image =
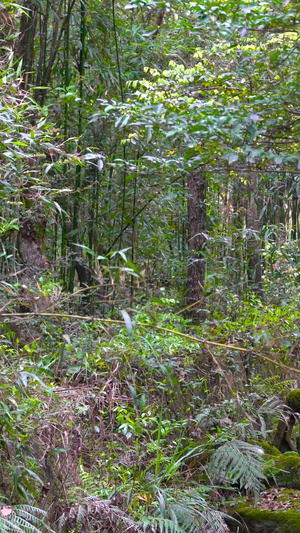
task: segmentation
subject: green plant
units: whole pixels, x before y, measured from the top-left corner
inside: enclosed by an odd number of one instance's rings
[[[7,505],[0,507],[0,524],[1,532],[6,533],[12,533],[16,532],[21,533],[46,533],[44,532],[55,533],[45,522],[47,515],[46,511],[30,505],[19,505],[11,507]]]
[[[254,495],[257,500],[259,493],[263,490],[266,479],[264,471],[266,466],[263,457],[263,450],[259,447],[246,442],[233,440],[222,445],[213,452],[210,461],[210,472],[214,480],[232,484],[238,484],[239,487]]]
[[[228,528],[225,522],[225,514],[215,510],[209,505],[205,497],[207,493],[205,487],[201,493],[201,488],[193,488],[186,490],[160,489],[156,495],[156,500],[153,505],[154,509],[153,516],[149,515],[144,517],[142,521],[144,528],[150,527],[150,531],[154,532],[158,530],[164,533],[194,533],[198,532],[221,533],[227,532]]]

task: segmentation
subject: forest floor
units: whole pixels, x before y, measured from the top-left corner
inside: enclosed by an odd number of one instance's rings
[[[298,508],[298,493],[289,494],[288,499],[281,499],[282,489],[265,490],[278,473],[275,456],[264,449],[266,442],[272,443],[278,422],[289,413],[283,401],[289,391],[298,387],[298,359],[300,328],[300,310],[295,306],[271,306],[251,300],[230,317],[222,318],[216,309],[204,323],[197,325],[172,310],[173,300],[159,299],[123,317],[89,319],[72,315],[14,318],[14,328],[7,321],[1,337],[2,371],[2,494],[13,510],[25,503],[31,506],[31,514],[37,508],[47,511],[53,530],[58,532],[193,531],[227,532],[231,498],[248,497],[257,502],[257,509],[280,512]],[[22,340],[22,332],[29,328],[39,335],[27,345]],[[293,489],[300,488],[300,468],[298,464]],[[296,443],[299,429],[296,424],[293,435]],[[13,520],[10,515],[2,520]]]

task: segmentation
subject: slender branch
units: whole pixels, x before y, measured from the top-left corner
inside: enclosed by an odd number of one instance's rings
[[[187,172],[183,172],[175,178],[165,186],[150,197],[121,230],[107,250],[106,254],[110,252],[121,237],[124,233],[133,223],[144,210],[160,195],[171,185],[175,183],[184,176]],[[289,173],[287,174],[299,175],[299,171],[281,170],[273,170],[261,169],[257,168],[255,169],[251,169],[243,167],[225,167],[213,168],[214,172],[217,171],[228,172],[232,171],[237,172],[235,171],[252,172],[269,173],[284,174]],[[195,168],[195,170],[208,164],[202,164]]]
[[[213,341],[209,341],[203,338],[183,333],[179,331],[159,326],[153,323],[146,323],[136,322],[134,326],[144,327],[160,331],[171,333],[194,341],[212,346],[217,346],[223,348],[230,349],[246,353],[250,352],[254,355],[277,366],[300,374],[300,369],[295,368],[276,361],[269,357],[259,352],[252,350],[252,348],[244,348],[231,344],[226,344]],[[75,320],[82,320],[92,322],[102,322],[110,324],[120,324],[124,325],[124,321],[115,319],[106,319],[101,317],[97,317],[77,315],[72,315],[65,313],[0,313],[0,317],[22,319],[33,319],[38,317],[55,318],[67,318]]]
[[[112,8],[113,26],[115,45],[117,66],[119,82],[120,95],[122,103],[124,103],[124,92],[122,78],[120,61],[120,57],[118,41],[117,30],[116,26],[115,5],[115,0],[112,0]],[[124,231],[122,231],[123,226],[124,222],[125,213],[126,193],[126,179],[127,175],[125,167],[123,171],[122,194],[122,202],[121,217],[121,221],[120,228],[121,226],[120,237],[120,241],[119,245],[121,249],[122,243],[122,238]],[[123,156],[124,162],[126,159],[126,148],[123,144]]]
[[[115,7],[115,0],[112,0],[112,7],[113,27],[115,44],[116,54],[117,66],[119,81],[119,85],[121,100],[123,104],[124,102],[124,93],[122,79],[120,63],[120,59],[118,41],[116,26]]]
[[[70,4],[60,29],[60,31],[56,41],[51,51],[51,55],[49,59],[45,74],[44,75],[42,81],[43,86],[47,86],[50,78],[53,65],[56,56],[61,42],[62,36],[68,23],[70,17],[72,12],[72,10],[75,4],[76,0],[72,0]],[[43,104],[46,94],[44,89],[41,99],[41,104]]]
[[[153,201],[160,195],[171,185],[175,183],[181,179],[185,174],[185,171],[178,176],[172,180],[165,186],[161,189],[155,192],[143,205],[135,214],[124,227],[123,227],[106,252],[106,254],[110,252],[126,230],[133,224],[138,217],[149,205],[152,201]],[[204,164],[203,164],[196,168],[198,168],[204,166]]]

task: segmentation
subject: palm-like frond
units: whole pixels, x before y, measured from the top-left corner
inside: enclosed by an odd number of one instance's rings
[[[11,508],[11,513],[6,517],[0,517],[0,531],[4,533],[12,533],[16,532],[21,533],[44,533],[46,530],[50,533],[54,533],[52,529],[45,523],[47,513],[41,509],[28,505],[19,505]]]
[[[224,533],[228,531],[224,514],[211,508],[208,503],[202,495],[197,489],[192,489],[187,491],[183,491],[178,494],[169,494],[167,490],[162,490],[158,491],[158,505],[154,516],[148,516],[143,519],[143,523],[144,531],[149,531],[163,533]]]
[[[97,531],[101,528],[109,527],[114,527],[116,531],[129,531],[133,533],[141,532],[141,529],[137,523],[128,516],[128,514],[118,507],[112,504],[111,500],[102,500],[93,495],[82,499],[80,505],[76,504],[72,507],[69,506],[62,514],[58,523],[58,531],[61,532],[65,530],[82,531],[88,524],[92,532],[93,531]]]
[[[260,422],[261,428],[260,430],[263,437],[265,440],[267,437],[267,423],[272,421],[275,417],[280,418],[284,418],[284,410],[286,409],[282,401],[278,397],[271,396],[264,401],[257,409],[257,416]]]
[[[223,481],[233,484],[237,483],[240,487],[253,494],[257,498],[260,492],[265,487],[263,482],[267,479],[264,474],[265,464],[263,457],[262,450],[257,446],[238,440],[232,440],[219,447],[212,455],[210,463],[210,473],[213,479],[218,482]]]

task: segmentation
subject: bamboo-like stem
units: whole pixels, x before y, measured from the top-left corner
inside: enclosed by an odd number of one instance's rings
[[[88,231],[89,248],[97,254],[98,248],[98,244],[96,241],[96,221],[97,213],[96,196],[98,177],[99,172],[98,167],[94,167],[93,172],[93,181],[92,186],[90,191],[89,214],[90,212],[89,219],[89,233]],[[89,271],[91,272],[93,267],[93,263],[94,259],[90,253],[89,258]],[[91,305],[90,312],[93,313],[93,304],[92,302],[93,298],[91,294],[90,303]],[[91,280],[89,274],[89,286]]]
[[[117,66],[119,83],[119,87],[120,95],[122,103],[124,103],[124,92],[122,78],[120,60],[119,48],[117,32],[116,24],[115,5],[115,0],[112,0],[112,11],[113,25],[115,45]],[[119,244],[119,250],[122,246],[122,238],[125,230],[123,230],[125,214],[126,204],[126,179],[127,175],[125,165],[122,176],[122,199],[121,216]],[[126,148],[123,144],[123,154],[124,166],[126,159]]]
[[[78,151],[81,151],[82,126],[83,98],[83,86],[84,70],[85,52],[86,20],[85,0],[81,0],[80,17],[81,22],[80,29],[80,37],[81,45],[79,61],[79,74],[80,78],[79,85],[79,95],[80,99],[78,111],[78,134],[79,140]],[[79,203],[80,199],[81,173],[82,167],[77,164],[76,170],[75,187],[73,211],[73,225],[72,232],[73,230],[72,240],[72,259],[69,278],[68,290],[72,293],[74,288],[75,270],[75,256],[76,252],[74,246],[77,242],[78,235],[77,234],[79,219]]]
[[[40,40],[39,59],[37,75],[36,80],[36,84],[37,88],[35,97],[38,102],[39,96],[40,91],[39,86],[41,86],[43,73],[46,54],[47,44],[47,34],[48,24],[50,9],[50,0],[47,0],[45,8],[45,11],[43,15],[43,24],[40,20]]]
[[[131,260],[133,264],[135,260],[135,251],[136,237],[135,230],[136,222],[135,215],[136,207],[137,185],[137,171],[134,178],[134,189],[133,193],[132,212],[132,221],[131,244]],[[134,276],[131,276],[130,291],[130,303],[131,307],[133,305],[134,291]],[[139,155],[139,150],[137,150],[136,159],[138,165]]]
[[[181,173],[180,175],[176,177],[169,183],[155,192],[142,206],[135,214],[134,219],[135,221],[137,218],[149,205],[151,203],[160,195],[167,190],[170,186],[171,185],[175,183],[181,179],[185,173]],[[113,248],[116,243],[121,237],[125,231],[129,228],[133,221],[132,217],[129,222],[122,228],[120,232],[106,251],[105,254],[109,253]],[[202,164],[195,168],[195,170],[205,167],[204,166],[206,165]]]
[[[44,72],[42,81],[42,85],[46,87],[49,83],[50,78],[52,70],[61,41],[63,35],[66,27],[69,23],[70,18],[74,4],[75,4],[76,0],[71,0],[68,6],[68,10],[64,18],[59,31],[57,35],[56,40],[51,48],[51,50],[47,65]],[[46,92],[44,89],[41,94],[40,102],[42,106],[46,96]]]
[[[37,7],[32,0],[26,0],[24,7],[25,7],[27,13],[22,12],[19,38],[16,47],[16,56],[22,59],[22,66],[24,71],[22,85],[23,89],[27,90],[31,82],[34,56],[34,42],[37,24]]]
[[[66,283],[67,275],[66,277],[67,265],[67,218],[66,214],[67,210],[66,200],[63,198],[63,209],[61,217],[61,257],[62,261],[61,272],[61,277],[64,287],[66,287]],[[70,35],[70,18],[68,18],[68,21],[65,27],[64,40],[64,79],[63,81],[65,92],[69,86],[70,80],[69,57],[70,47],[69,39]],[[64,108],[64,116],[63,129],[64,139],[66,143],[68,137],[69,117],[69,104],[65,101]],[[65,10],[69,13],[70,7],[70,0],[66,0]],[[66,166],[64,169],[64,174],[66,174]]]

